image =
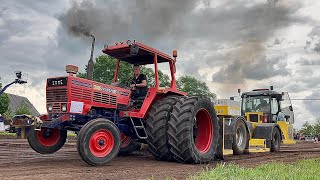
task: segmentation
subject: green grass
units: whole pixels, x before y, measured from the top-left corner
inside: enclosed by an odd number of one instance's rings
[[[15,137],[16,135],[16,133],[0,132],[0,136],[11,136]]]
[[[301,180],[307,180],[320,179],[320,157],[315,159],[302,160],[298,162],[293,164],[275,163],[270,163],[263,165],[258,166],[254,168],[247,168],[241,167],[238,165],[231,164],[229,165],[218,164],[216,168],[212,169],[208,169],[205,171],[193,176],[189,177],[189,179],[204,180],[210,179],[229,180],[240,180],[244,179],[255,180],[272,180],[276,179],[287,180]]]

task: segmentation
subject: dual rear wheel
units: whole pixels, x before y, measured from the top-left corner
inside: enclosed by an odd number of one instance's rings
[[[207,98],[199,96],[185,98],[176,104],[173,109],[169,124],[168,132],[169,136],[169,142],[174,159],[180,162],[191,163],[208,163],[214,159],[219,137],[219,132],[218,119],[215,112],[213,107],[213,103]]]
[[[198,96],[192,97],[170,96],[157,101],[152,107],[149,113],[148,119],[146,121],[146,129],[148,136],[147,142],[149,146],[149,150],[156,160],[170,161],[175,160],[180,162],[193,163],[206,163],[214,159],[214,156],[216,151],[219,135],[218,119],[214,110],[212,102],[208,98]]]

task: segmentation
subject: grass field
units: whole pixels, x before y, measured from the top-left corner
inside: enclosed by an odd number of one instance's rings
[[[0,132],[0,136],[10,136],[15,137],[16,135],[16,133]]]
[[[230,180],[240,180],[244,179],[257,180],[286,179],[291,180],[307,180],[320,179],[320,158],[314,159],[302,160],[298,162],[293,164],[275,163],[271,163],[263,165],[253,168],[247,168],[232,164],[228,165],[219,164],[215,169],[209,169],[194,176],[189,177],[189,179],[201,179],[205,180],[209,179]]]

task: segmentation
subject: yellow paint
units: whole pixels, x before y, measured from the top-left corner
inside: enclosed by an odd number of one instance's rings
[[[95,85],[94,86],[94,90],[101,90],[101,86]]]
[[[218,116],[223,116],[228,115],[228,106],[215,106],[215,110]]]
[[[231,149],[224,149],[223,151],[223,155],[233,155],[233,150]]]
[[[250,139],[249,142],[249,146],[252,147],[259,147],[266,148],[266,139]]]
[[[293,125],[291,124],[286,123],[288,122],[282,121],[278,121],[277,123],[280,127],[281,131],[283,134],[283,138],[282,143],[285,144],[295,144],[296,142],[295,140],[294,142],[293,133]]]
[[[252,147],[250,147],[248,151],[248,153],[257,153],[270,152],[270,148],[253,147]],[[223,155],[233,155],[233,150],[231,149],[224,149],[223,151]]]
[[[258,147],[254,148],[249,148],[249,153],[257,153],[266,152],[270,152],[270,148],[263,148]]]
[[[21,127],[21,138],[24,139],[25,139],[25,127]]]
[[[250,115],[257,115],[258,117],[258,122],[252,122],[253,127],[255,127],[257,124],[261,124],[262,123],[263,113],[264,112],[246,112],[245,115],[247,121],[250,122],[251,122]]]
[[[236,116],[240,115],[240,103],[236,101],[227,99],[217,99],[214,103],[214,108],[218,116]]]

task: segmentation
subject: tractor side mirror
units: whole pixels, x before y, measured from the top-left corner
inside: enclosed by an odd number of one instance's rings
[[[287,120],[291,117],[289,115],[285,115],[285,119]]]
[[[293,110],[292,106],[289,106],[289,110],[292,111],[293,111]]]

